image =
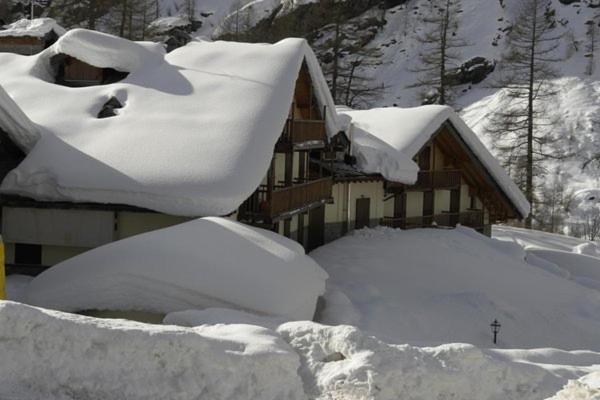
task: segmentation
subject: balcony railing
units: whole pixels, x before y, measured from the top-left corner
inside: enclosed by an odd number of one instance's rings
[[[242,217],[248,217],[273,218],[283,214],[304,208],[315,203],[325,201],[330,199],[332,195],[332,181],[331,177],[327,177],[290,186],[277,188],[269,194],[266,186],[261,186],[242,206],[240,210]]]
[[[458,213],[445,213],[428,216],[408,217],[404,218],[384,217],[381,222],[382,225],[394,228],[410,229],[415,228],[422,228],[435,226],[444,227],[451,227],[455,226],[459,223],[464,226],[470,227],[476,229],[482,229],[484,225],[483,212],[479,210],[475,211],[469,211]]]
[[[406,190],[443,189],[450,189],[460,187],[461,183],[461,170],[441,170],[439,171],[422,171],[418,172],[418,177],[416,182],[411,185],[406,185],[392,182],[388,182],[388,189],[395,189],[402,188]]]
[[[281,144],[282,143],[297,145],[309,142],[324,142],[326,135],[325,121],[320,120],[287,119],[283,133],[280,139]]]

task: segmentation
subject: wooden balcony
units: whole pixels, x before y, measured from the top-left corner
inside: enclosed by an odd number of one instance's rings
[[[269,194],[267,190],[266,186],[262,186],[241,206],[240,211],[242,218],[259,219],[273,219],[283,214],[292,213],[295,211],[309,208],[311,205],[327,201],[332,198],[332,188],[333,182],[331,177],[327,177],[290,186],[277,188]]]
[[[297,147],[323,148],[325,144],[326,132],[325,120],[312,120],[288,119],[286,122],[283,133],[278,142],[278,151],[289,151],[290,148]]]
[[[408,185],[392,182],[387,182],[387,189],[393,192],[402,189],[406,191],[415,191],[437,189],[451,189],[460,187],[461,183],[461,170],[441,170],[439,171],[422,171],[418,172],[418,177],[415,183],[416,184]]]
[[[470,227],[479,230],[483,229],[484,226],[483,211],[477,210],[458,213],[444,213],[436,215],[401,218],[388,217],[384,217],[381,222],[381,225],[396,228],[407,229],[432,227],[436,226],[441,227],[454,227],[459,223],[464,226]]]

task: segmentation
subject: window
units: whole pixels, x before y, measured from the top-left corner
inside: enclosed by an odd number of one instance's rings
[[[14,255],[15,264],[37,265],[41,265],[42,261],[42,245],[16,243],[15,246],[15,257]]]

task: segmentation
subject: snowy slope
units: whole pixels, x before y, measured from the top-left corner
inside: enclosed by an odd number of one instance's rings
[[[566,5],[557,0],[552,0],[558,23],[557,33],[566,33],[556,54],[565,59],[555,65],[561,77],[554,82],[559,93],[548,106],[548,114],[558,120],[546,133],[556,139],[561,153],[572,153],[573,157],[562,161],[549,160],[543,165],[549,174],[546,184],[551,185],[555,182],[565,185],[566,192],[600,187],[600,165],[590,165],[583,171],[582,164],[593,155],[600,152],[600,127],[598,123],[600,106],[600,65],[596,65],[592,76],[584,74],[589,61],[585,49],[589,40],[586,36],[587,23],[598,10],[589,6],[593,1],[586,0]],[[383,84],[387,87],[383,97],[374,102],[373,106],[390,106],[394,104],[405,107],[420,105],[419,88],[410,87],[419,79],[415,69],[419,67],[418,54],[421,48],[415,37],[424,29],[419,23],[419,18],[427,10],[429,2],[425,0],[411,0],[405,4],[388,10],[385,16],[387,23],[369,46],[382,50],[381,64],[371,68],[366,73],[374,78],[373,85]],[[513,11],[518,0],[492,1],[462,0],[461,22],[457,34],[470,44],[461,50],[462,56],[456,66],[474,57],[484,57],[489,60],[500,62],[505,48],[506,29],[514,18]],[[505,108],[510,100],[504,92],[489,87],[498,73],[493,73],[480,84],[457,86],[455,104],[468,125],[477,133],[488,148],[493,149],[493,139],[486,134],[486,125],[491,112]]]
[[[499,341],[501,347],[555,347],[567,349],[600,349],[600,343],[597,333],[600,328],[600,292],[588,288],[572,280],[526,262],[526,253],[520,245],[490,239],[466,228],[451,230],[424,229],[405,231],[382,228],[365,229],[319,248],[310,254],[330,275],[326,297],[326,307],[320,321],[331,324],[352,324],[391,343],[429,343],[465,342],[483,346],[491,344],[490,322],[497,318],[502,325]]]

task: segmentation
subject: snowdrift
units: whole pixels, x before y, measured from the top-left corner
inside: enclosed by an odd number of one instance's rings
[[[466,228],[458,228],[453,230],[427,229],[404,231],[385,228],[363,230],[317,249],[310,254],[330,275],[326,297],[326,305],[321,321],[330,324],[352,324],[390,343],[435,344],[453,342],[464,342],[482,346],[491,346],[490,324],[496,317],[502,324],[499,340],[499,347],[554,347],[566,349],[600,349],[598,334],[600,327],[600,298],[598,292],[526,262],[527,254],[520,245],[493,240]]]
[[[329,327],[307,322],[290,322],[279,327],[278,332],[301,357],[300,375],[304,377],[304,386],[309,398],[358,400],[363,399],[391,400],[404,399],[437,399],[540,400],[556,392],[566,380],[535,365],[513,362],[501,356],[494,355],[472,346],[461,344],[450,344],[432,348],[420,348],[407,345],[397,346],[386,344],[350,326]]]
[[[31,125],[22,117],[15,133],[10,122],[0,125],[23,147],[29,151],[33,135],[36,144],[23,162],[6,176],[0,188],[2,192],[43,200],[127,204],[175,215],[193,216],[222,216],[231,213],[259,186],[269,167],[275,143],[281,134],[292,102],[296,79],[305,60],[315,84],[315,95],[320,108],[327,110],[327,132],[332,135],[339,131],[334,104],[315,56],[306,42],[300,39],[286,39],[274,45],[196,41],[165,55],[160,45],[129,41],[97,32],[78,29],[69,32],[39,55],[24,57],[12,54],[0,54],[0,83],[19,109],[37,126],[44,128],[38,141],[33,132],[24,143],[21,128]],[[79,88],[71,88],[54,84],[54,71],[51,61],[56,54],[67,54],[98,67],[109,67],[130,73],[124,80],[111,84]],[[114,97],[123,105],[114,117],[98,119],[98,114],[106,102]],[[15,109],[0,92],[0,109],[6,104]]]
[[[297,374],[299,363],[297,354],[275,333],[262,328],[245,325],[209,326],[193,329],[136,323],[122,320],[102,320],[34,308],[17,303],[0,301],[0,350],[3,360],[0,364],[0,398],[23,399],[43,398],[51,400],[86,399],[232,399],[246,400],[305,399],[301,380]]]
[[[64,311],[99,310],[128,311],[134,310],[161,313],[213,307],[236,308],[292,319],[312,319],[318,297],[324,292],[327,275],[305,252],[299,244],[272,232],[220,218],[205,218],[111,243],[57,264],[34,279],[27,288],[26,303]]]
[[[593,375],[583,376],[597,370],[600,353],[561,352],[545,349],[512,353],[486,350],[463,344],[449,344],[432,348],[388,345],[350,326],[329,327],[309,322],[290,322],[268,329],[244,324],[208,325],[192,328],[143,324],[123,320],[97,319],[41,309],[17,303],[0,301],[0,354],[10,362],[0,362],[0,398],[61,400],[86,398],[135,399],[242,399],[319,399],[372,400],[423,399],[542,400],[560,390],[568,379],[580,379],[578,386],[592,393]],[[561,393],[575,393],[570,382]]]

